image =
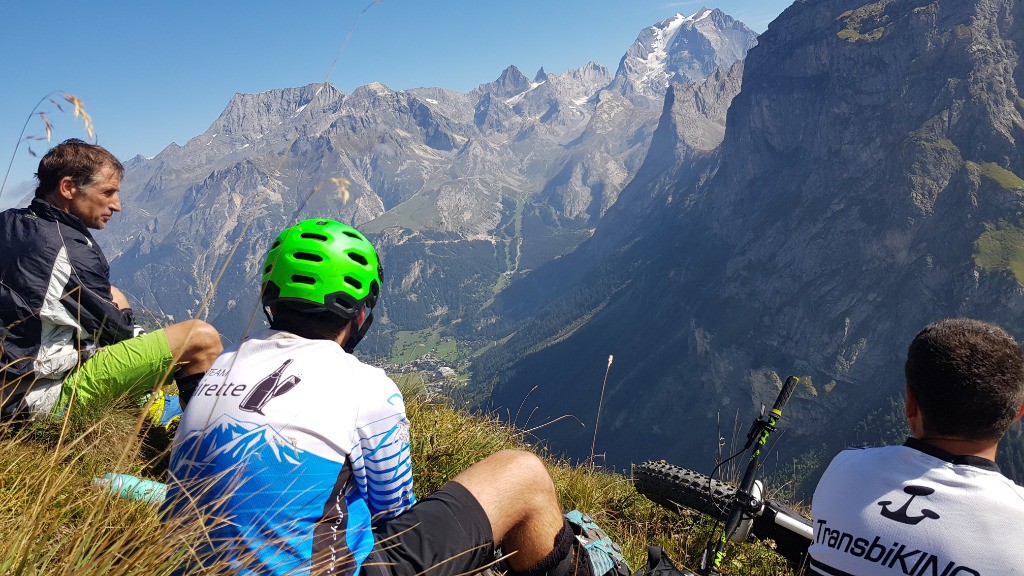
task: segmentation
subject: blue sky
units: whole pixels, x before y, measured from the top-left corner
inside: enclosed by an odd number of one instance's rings
[[[15,155],[18,135],[37,102],[52,91],[78,95],[91,116],[98,142],[125,160],[137,154],[153,156],[171,142],[182,144],[205,130],[236,92],[249,93],[321,82],[327,78],[345,92],[375,80],[395,89],[436,86],[465,91],[496,78],[505,67],[514,64],[530,77],[541,67],[556,73],[594,61],[613,69],[642,29],[677,13],[692,14],[703,6],[721,9],[761,33],[793,0],[505,0],[323,0],[290,3],[266,0],[241,2],[186,0],[171,2],[109,1],[89,2],[0,0],[0,76],[0,179],[13,158],[14,163],[0,207],[14,200],[11,186],[31,180],[38,160],[28,153],[29,146],[39,154],[49,148],[45,142],[23,142]],[[46,102],[40,109],[53,120],[53,141],[85,136],[80,122]],[[43,135],[43,123],[36,116],[29,121],[27,135]],[[330,66],[344,45],[332,73]]]

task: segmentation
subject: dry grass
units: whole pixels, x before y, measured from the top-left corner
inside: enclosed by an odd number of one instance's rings
[[[444,402],[427,402],[407,393],[407,411],[413,426],[413,456],[417,493],[426,494],[477,461],[500,449],[515,448],[531,450],[544,457],[557,489],[563,510],[578,509],[587,513],[621,545],[627,559],[634,571],[642,569],[646,562],[646,550],[649,545],[662,546],[678,565],[697,566],[706,543],[715,531],[715,524],[700,515],[683,516],[666,511],[639,494],[629,478],[589,465],[573,466],[563,459],[553,456],[541,447],[528,445],[522,431],[510,427],[496,418],[467,414]],[[792,574],[783,559],[765,546],[758,544],[729,544],[725,568],[729,574],[785,575]]]
[[[80,422],[51,422],[18,430],[5,428],[0,435],[0,538],[6,544],[0,554],[0,574],[170,574],[182,557],[190,536],[201,538],[203,527],[193,519],[191,527],[180,523],[161,523],[151,507],[140,503],[116,499],[91,486],[93,478],[113,469],[119,461],[132,460],[137,466],[141,443],[130,435],[136,423],[124,411],[110,413],[91,426]]]
[[[147,504],[117,499],[91,485],[93,479],[113,470],[160,478],[165,468],[166,439],[148,432],[137,435],[138,409],[123,407],[73,420],[38,423],[22,430],[0,429],[0,539],[6,544],[0,552],[0,574],[62,574],[162,575],[201,560],[207,534],[204,523],[219,523],[218,519],[196,515],[162,523],[157,509]],[[586,511],[620,543],[634,571],[643,568],[648,544],[662,545],[679,565],[694,565],[713,527],[697,517],[684,517],[664,511],[639,494],[627,478],[588,466],[573,467],[524,442],[523,434],[494,419],[471,416],[444,403],[426,402],[409,393],[407,408],[414,430],[412,448],[418,494],[426,494],[477,461],[498,450],[509,448],[531,449],[546,457],[564,508]],[[778,557],[757,544],[730,548],[730,574],[790,574]],[[202,570],[207,574],[230,573],[232,569],[223,562]]]

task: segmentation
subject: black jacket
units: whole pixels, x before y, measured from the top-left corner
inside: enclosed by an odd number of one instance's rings
[[[0,382],[11,382],[27,374],[35,373],[22,381],[40,378],[59,380],[78,364],[83,345],[90,343],[101,345],[112,344],[132,336],[134,318],[131,310],[120,310],[113,304],[107,260],[80,219],[36,198],[28,208],[8,210],[0,213],[0,343],[3,363],[0,367]]]

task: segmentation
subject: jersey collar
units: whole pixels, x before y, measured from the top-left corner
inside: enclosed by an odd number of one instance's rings
[[[957,455],[953,454],[913,437],[908,437],[904,443],[904,446],[917,450],[934,457],[956,465],[968,465],[996,472],[1001,472],[999,467],[995,462],[979,456],[971,455]]]

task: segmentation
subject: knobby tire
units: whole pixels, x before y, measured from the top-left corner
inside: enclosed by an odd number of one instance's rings
[[[679,513],[686,509],[694,510],[721,522],[725,520],[728,514],[728,507],[736,491],[734,487],[725,483],[711,479],[706,475],[662,461],[647,461],[634,467],[633,472],[634,483],[638,491],[647,498],[669,510]]]
[[[680,513],[685,509],[693,510],[723,523],[727,518],[730,503],[736,492],[735,487],[716,480],[710,480],[706,475],[662,461],[649,461],[633,467],[633,479],[638,492],[662,507]],[[811,540],[804,534],[794,532],[775,522],[775,515],[785,515],[809,527],[811,523],[799,513],[787,506],[769,500],[765,502],[766,510],[754,520],[751,535],[761,540],[770,539],[774,541],[776,551],[788,560],[795,571],[803,562]]]

